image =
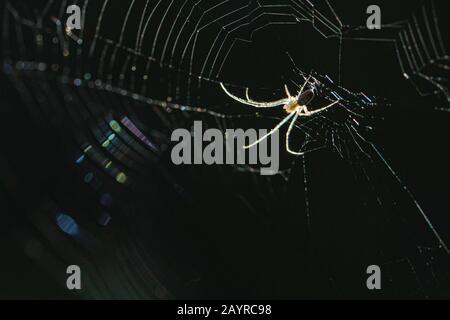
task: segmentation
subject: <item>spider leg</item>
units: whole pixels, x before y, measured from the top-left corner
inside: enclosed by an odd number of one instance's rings
[[[246,97],[247,101],[251,101],[251,98],[249,96],[249,90],[250,89],[246,88]]]
[[[282,121],[268,133],[254,142],[249,145],[245,146],[244,145],[244,149],[248,149],[258,144],[280,129],[285,123],[289,121],[289,119],[297,114],[296,112],[293,112],[287,115]]]
[[[244,104],[259,108],[267,108],[276,107],[282,105],[283,105],[289,102],[289,98],[285,98],[278,100],[270,102],[259,102],[249,99],[248,94],[248,88],[246,91],[246,95],[247,99],[243,99],[236,96],[232,94],[227,90],[223,84],[224,83],[220,83],[221,86],[225,93],[230,97],[236,101],[241,103]]]
[[[284,85],[285,90],[287,97],[292,97],[287,86],[288,85]]]
[[[303,152],[296,152],[291,150],[289,142],[290,134],[299,115],[299,113],[295,111],[295,115],[290,124],[286,134],[286,150],[290,153],[294,155],[302,155],[305,153]]]
[[[309,111],[305,108],[304,116],[310,116],[317,113],[321,112],[329,108],[330,108],[336,104],[340,102],[340,100],[337,100],[322,108],[316,110],[310,111]]]

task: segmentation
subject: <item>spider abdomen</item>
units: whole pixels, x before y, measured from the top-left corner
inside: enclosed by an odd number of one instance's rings
[[[312,100],[314,99],[315,95],[313,91],[311,90],[306,90],[298,97],[297,101],[298,105],[305,106],[309,105]]]

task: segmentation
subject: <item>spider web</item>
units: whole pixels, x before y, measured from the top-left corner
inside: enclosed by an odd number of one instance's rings
[[[302,201],[306,218],[306,229],[312,239],[321,236],[314,226],[314,217],[321,210],[316,195],[317,162],[350,163],[354,177],[366,192],[362,204],[369,217],[377,215],[388,230],[405,227],[424,235],[416,244],[405,241],[392,251],[386,243],[375,249],[395,284],[401,273],[411,275],[412,288],[399,296],[426,296],[428,287],[436,287],[448,277],[448,272],[437,271],[449,253],[446,242],[415,196],[376,143],[377,128],[393,105],[388,100],[360,90],[353,91],[345,87],[345,45],[357,41],[393,46],[400,73],[418,93],[441,105],[433,109],[449,111],[448,81],[449,57],[446,51],[434,1],[427,2],[407,20],[383,25],[382,37],[372,37],[363,26],[347,24],[338,14],[340,5],[331,1],[251,1],[247,2],[190,0],[176,1],[141,0],[63,1],[44,0],[35,2],[31,8],[23,2],[6,2],[3,13],[3,70],[18,92],[38,127],[53,127],[78,147],[69,150],[83,180],[97,192],[112,180],[121,187],[135,190],[142,176],[149,177],[149,163],[161,170],[165,180],[180,196],[188,197],[189,192],[161,162],[168,156],[170,131],[181,126],[189,127],[194,119],[222,129],[249,126],[269,127],[281,120],[280,111],[256,112],[225,99],[219,85],[221,81],[236,94],[249,88],[253,99],[270,100],[282,97],[285,82],[294,93],[310,74],[321,98],[314,100],[315,108],[340,98],[338,106],[296,124],[294,143],[307,154],[302,157],[282,156],[282,169],[277,177],[259,178],[255,167],[237,166],[230,169],[232,175],[247,175],[261,199],[269,196],[266,201],[273,201],[283,193],[288,194],[296,181],[303,180]],[[302,64],[284,35],[285,29],[302,27],[305,39],[313,33],[331,48],[324,66]],[[65,29],[66,9],[70,3],[82,7],[82,30]],[[142,273],[155,289],[150,296],[165,296],[165,290],[153,274],[147,270],[141,258]],[[330,276],[328,280],[341,289],[346,286]],[[137,285],[138,297],[145,296],[145,288]],[[90,289],[92,296],[102,296],[95,286]],[[280,63],[277,67],[268,65],[269,57]],[[251,58],[259,53],[264,57],[252,63]],[[276,42],[260,41],[267,34]],[[261,54],[266,45],[272,56]],[[130,266],[119,266],[117,272],[122,273]],[[121,248],[122,255],[136,247]],[[98,273],[91,269],[89,277],[96,278]],[[393,223],[394,212],[403,212]],[[101,170],[106,176],[93,174]],[[252,207],[252,201],[242,200]]]
[[[408,15],[405,20],[382,25],[382,31],[378,38],[369,38],[365,37],[361,34],[368,28],[365,26],[360,25],[350,26],[346,26],[347,29],[343,39],[347,40],[372,41],[389,44],[394,46],[403,77],[410,82],[418,94],[422,97],[431,97],[431,105],[439,105],[434,107],[435,110],[444,111],[448,111],[449,99],[449,63],[450,57],[444,41],[442,32],[444,19],[438,17],[438,10],[447,10],[441,3],[434,1],[428,1]]]

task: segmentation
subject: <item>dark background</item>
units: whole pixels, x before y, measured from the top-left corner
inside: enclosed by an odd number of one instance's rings
[[[92,103],[89,115],[99,127],[108,115],[127,115],[138,123],[141,130],[164,147],[172,129],[182,126],[189,128],[195,118],[213,127],[222,121],[207,115],[174,111],[162,116],[144,103],[108,92],[98,92],[94,89],[66,89],[50,74],[18,73],[16,79],[5,72],[2,76],[2,124],[0,128],[0,167],[1,235],[0,298],[124,298],[128,299],[171,298],[264,298],[287,299],[312,298],[450,298],[449,260],[409,196],[379,159],[367,160],[352,146],[353,157],[343,159],[329,149],[306,155],[307,195],[305,190],[303,161],[283,154],[283,167],[291,169],[289,182],[279,176],[268,178],[230,167],[176,167],[171,164],[169,151],[138,158],[132,166],[123,165],[130,173],[130,184],[120,186],[94,162],[77,167],[74,162],[81,148],[79,136],[95,137],[95,130],[76,115]],[[433,110],[435,106],[446,106],[439,97],[420,98],[411,84],[403,79],[393,45],[384,43],[346,40],[342,43],[341,84],[347,89],[386,99],[388,103],[380,106],[372,123],[374,129],[370,137],[420,204],[446,243],[450,242],[448,145],[450,113]],[[298,68],[339,78],[338,39],[323,39],[308,23],[296,25],[276,25],[256,34],[252,43],[237,43],[219,80],[252,88],[280,88],[289,80],[292,65],[284,53],[289,51]],[[252,110],[232,103],[213,82],[191,88],[185,84],[190,76],[161,67],[153,70],[151,98],[162,98],[179,85],[181,91],[176,102],[202,106],[230,114],[252,114]],[[382,9],[383,23],[406,20],[423,1],[377,1]],[[348,25],[364,24],[366,7],[373,2],[357,1],[341,3],[333,1],[337,14]],[[65,266],[78,263],[83,269],[84,289],[77,293],[65,290]],[[81,236],[71,237],[62,233],[55,224],[55,213],[69,213],[82,229]],[[249,117],[224,121],[227,127],[273,127],[277,122],[266,118]],[[383,290],[370,292],[365,286],[367,265],[381,265]],[[443,36],[448,45],[447,12],[439,1]],[[82,91],[89,97],[84,102],[56,103],[69,94],[81,97]],[[113,217],[108,227],[98,226],[98,215],[106,210]],[[98,199],[105,193],[112,195],[112,205],[101,204]],[[94,70],[98,61],[83,61],[82,70]],[[38,96],[42,83],[48,83],[49,90],[40,101]],[[42,4],[23,1],[24,13]],[[84,183],[86,172],[95,172],[95,182]],[[28,59],[40,61],[39,54],[27,48]],[[200,42],[198,51],[209,50],[208,41]],[[114,26],[113,19],[105,24],[105,33]],[[375,38],[387,36],[383,31],[373,31]],[[42,59],[53,59],[53,52],[49,49]],[[117,86],[128,88],[131,84],[118,81]],[[32,49],[33,37],[23,40]],[[120,72],[121,65],[115,65],[111,73]],[[117,4],[117,14],[122,16],[123,9]],[[8,58],[20,55],[13,49]],[[32,102],[27,102],[27,92],[33,96]],[[88,23],[96,24],[94,14]],[[280,116],[275,110],[268,115]],[[310,211],[307,219],[306,200]],[[377,196],[384,205],[378,206]]]

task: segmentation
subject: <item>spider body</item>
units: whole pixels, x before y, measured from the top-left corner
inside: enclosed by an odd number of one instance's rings
[[[285,90],[287,97],[282,99],[270,102],[260,102],[252,100],[249,96],[247,88],[246,93],[246,99],[240,98],[230,93],[222,83],[220,84],[225,93],[235,101],[258,108],[271,108],[279,106],[283,106],[283,108],[288,114],[283,120],[268,133],[256,141],[243,148],[249,148],[255,146],[281,128],[286,123],[291,119],[286,135],[286,148],[289,153],[296,155],[303,155],[303,152],[295,152],[291,150],[289,141],[290,135],[296,121],[299,116],[309,116],[324,111],[341,101],[337,100],[326,106],[316,110],[310,111],[308,109],[309,104],[315,97],[314,86],[310,89],[304,90],[306,86],[309,82],[310,76],[306,80],[298,92],[297,96],[292,96],[289,91],[287,86],[285,84]]]
[[[297,111],[299,104],[297,100],[295,99],[291,99],[290,101],[283,106],[283,108],[287,113],[291,113]]]

